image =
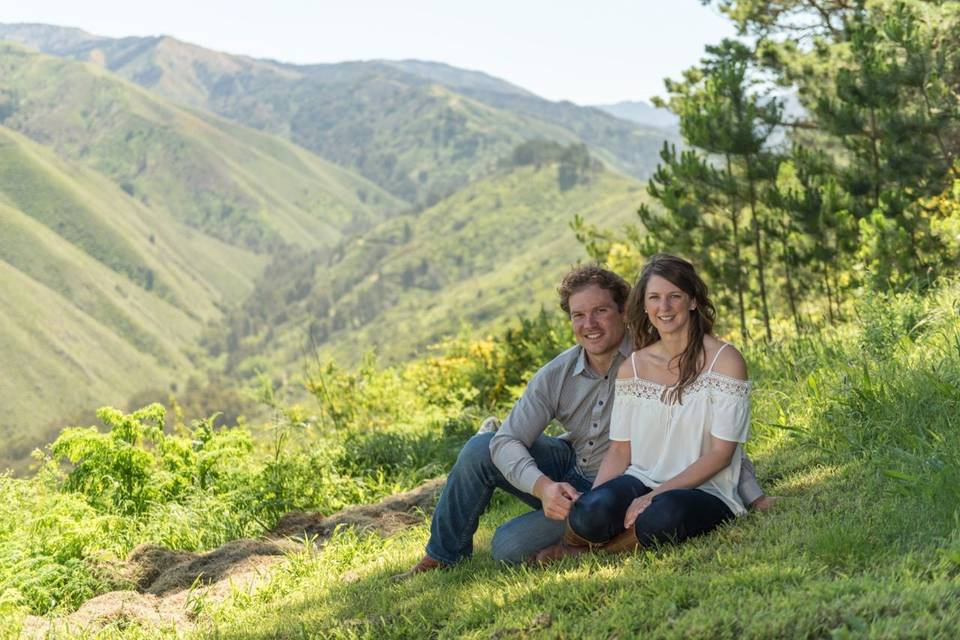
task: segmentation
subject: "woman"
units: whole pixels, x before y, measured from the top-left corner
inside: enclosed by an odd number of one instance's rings
[[[599,547],[615,552],[667,542],[678,542],[705,533],[746,511],[737,491],[741,460],[740,448],[747,439],[749,428],[749,383],[744,359],[736,349],[711,335],[716,311],[708,298],[706,286],[688,261],[662,253],[649,259],[627,301],[627,320],[637,349],[619,369],[610,430],[611,445],[591,490],[576,501],[569,515],[564,543],[541,551],[535,558],[541,562]]]

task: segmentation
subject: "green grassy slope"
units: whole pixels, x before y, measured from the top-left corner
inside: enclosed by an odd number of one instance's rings
[[[56,622],[80,606],[79,624],[44,637],[156,638],[626,638],[955,638],[960,632],[960,531],[960,430],[960,281],[953,277],[926,293],[878,294],[863,290],[851,323],[744,349],[753,383],[750,451],[762,486],[782,499],[770,513],[752,513],[698,539],[614,557],[597,552],[539,568],[494,564],[488,548],[496,526],[528,508],[500,491],[480,521],[472,556],[455,567],[396,582],[390,577],[418,561],[430,531],[428,521],[415,519],[389,538],[379,537],[376,527],[405,520],[388,510],[371,531],[370,509],[355,524],[304,542],[280,563],[258,567],[256,557],[234,556],[236,573],[207,589],[203,575],[166,602],[158,619],[154,596],[112,595],[111,616],[91,621],[105,599],[88,600],[121,587],[130,570],[111,571],[111,559],[149,540],[171,549],[202,549],[261,531],[290,510],[316,510],[327,516],[345,504],[370,503],[450,468],[462,443],[475,429],[477,392],[492,390],[501,375],[521,370],[528,379],[542,358],[527,360],[545,346],[553,353],[559,336],[547,322],[491,346],[485,340],[396,368],[372,367],[325,377],[344,413],[339,424],[303,406],[279,410],[269,430],[292,437],[287,445],[250,450],[248,428],[203,430],[137,446],[139,469],[171,468],[170,474],[151,473],[141,496],[157,497],[132,514],[122,491],[105,493],[95,480],[123,477],[122,457],[102,454],[58,488],[48,476],[22,480],[0,477],[0,587],[5,587],[0,632],[16,638],[22,626],[43,630],[45,621],[26,617],[30,611]],[[120,441],[74,432],[68,438],[112,455],[125,448]],[[521,358],[488,359],[484,345],[494,352],[519,347]],[[252,566],[265,569],[255,583],[237,583]],[[110,433],[125,432],[119,414]],[[299,512],[293,521],[317,526]]]
[[[64,414],[112,398],[115,403],[144,386],[164,386],[187,377],[194,367],[187,357],[205,323],[219,319],[222,309],[249,291],[264,259],[188,229],[161,211],[150,210],[98,174],[59,159],[56,155],[21,135],[0,126],[0,266],[5,270],[0,282],[4,331],[0,333],[0,350],[11,373],[0,386],[5,411],[0,423],[4,443],[0,455],[19,445],[10,436],[40,436],[35,429]]]
[[[180,323],[184,329],[198,329],[189,320],[153,300],[123,299],[125,294],[133,293],[132,287],[119,281],[109,272],[84,265],[82,256],[72,255],[76,265],[87,266],[89,275],[74,284],[78,287],[87,287],[91,304],[101,305],[94,314],[88,313],[67,298],[0,260],[0,320],[5,328],[0,335],[0,355],[5,373],[0,380],[0,395],[4,403],[3,416],[0,420],[0,455],[20,458],[51,435],[38,432],[40,426],[80,408],[107,401],[122,405],[130,395],[144,387],[165,387],[175,380],[184,378],[190,370],[190,363],[182,351],[187,336],[169,335],[177,330],[169,326],[161,333],[158,327],[141,327],[133,318],[132,312],[159,307],[167,319]],[[96,285],[111,285],[124,292],[111,296],[94,288],[93,278],[98,278]],[[10,211],[0,209],[5,217]]]
[[[198,114],[171,104],[94,66],[34,53],[9,43],[0,47],[0,93],[7,96],[1,123],[105,175],[129,194],[153,208],[161,208],[180,221],[231,244],[263,252],[288,242],[309,247],[329,246],[337,242],[344,231],[362,230],[403,205],[369,182],[284,142],[204,114]]]
[[[613,638],[952,638],[960,634],[960,533],[956,527],[960,506],[960,440],[955,426],[960,404],[960,288],[954,280],[924,300],[914,296],[872,296],[861,305],[857,324],[745,352],[754,382],[751,450],[762,486],[785,499],[770,513],[749,515],[709,535],[680,545],[620,556],[586,555],[545,568],[499,567],[489,556],[489,543],[496,525],[526,509],[505,494],[481,520],[474,558],[449,571],[438,571],[398,584],[389,577],[419,560],[429,533],[428,523],[389,539],[346,531],[318,553],[303,552],[257,592],[211,608],[212,625],[196,637],[238,638],[311,637],[349,638],[460,637]]]
[[[309,334],[320,344],[322,353],[344,363],[355,363],[370,348],[387,361],[413,357],[425,346],[457,331],[464,320],[482,331],[491,330],[544,306],[555,306],[555,285],[569,266],[587,257],[568,225],[576,213],[596,224],[614,228],[633,218],[637,203],[645,197],[642,185],[629,178],[599,168],[570,189],[562,190],[558,184],[556,163],[510,169],[475,183],[421,213],[397,217],[338,249],[332,257],[305,254],[269,271],[231,324],[229,341],[242,345],[234,360],[272,352],[279,362],[299,363]]]
[[[302,146],[365,175],[399,197],[420,204],[433,204],[476,176],[486,174],[498,158],[522,140],[539,137],[565,142],[584,141],[603,160],[633,177],[644,178],[653,171],[665,132],[623,121],[595,109],[550,102],[490,76],[435,63],[375,61],[303,66],[289,65],[211,51],[167,37],[107,39],[42,25],[0,25],[0,35],[58,55],[92,61],[168,98],[215,112],[258,129],[282,135]]]
[[[295,145],[209,114],[175,106],[94,66],[35,53],[8,43],[0,43],[0,264],[27,278],[4,282],[2,304],[23,310],[8,318],[16,323],[0,338],[8,363],[31,362],[33,373],[5,380],[0,399],[9,409],[0,421],[0,433],[31,436],[38,445],[46,436],[38,430],[59,417],[146,388],[162,388],[204,368],[204,361],[187,362],[205,325],[217,322],[251,292],[254,280],[270,259],[262,253],[292,246],[320,252],[402,210],[406,205],[370,182]],[[30,301],[43,299],[67,307],[77,320],[77,342],[60,345],[31,321]],[[93,345],[104,331],[112,335],[101,358],[80,345]],[[90,383],[75,368],[89,364]],[[123,372],[122,384],[113,384],[118,371]],[[118,339],[126,349],[109,348]]]

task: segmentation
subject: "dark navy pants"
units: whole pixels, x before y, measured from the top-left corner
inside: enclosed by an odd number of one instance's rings
[[[638,517],[634,525],[634,530],[641,546],[645,547],[666,543],[679,543],[689,538],[709,532],[734,516],[722,500],[699,489],[680,489],[665,492],[654,497],[651,503]],[[638,479],[629,475],[622,475],[595,488],[583,495],[574,503],[569,516],[569,526],[580,536],[593,543],[607,542],[625,530],[623,524],[626,511],[633,500],[652,491]]]

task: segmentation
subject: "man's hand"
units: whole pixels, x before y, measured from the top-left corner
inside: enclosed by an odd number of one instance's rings
[[[544,513],[548,518],[556,520],[564,520],[569,514],[571,506],[581,494],[569,483],[552,481],[546,476],[541,476],[534,487],[534,495],[541,500]]]
[[[652,493],[648,493],[633,500],[627,509],[624,520],[624,528],[629,529],[632,527],[637,518],[651,503],[654,496]]]

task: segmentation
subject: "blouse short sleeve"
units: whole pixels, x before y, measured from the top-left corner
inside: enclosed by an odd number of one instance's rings
[[[609,434],[609,439],[613,441],[631,441],[630,404],[627,395],[621,387],[621,383],[617,380],[613,405],[611,411]]]
[[[749,381],[743,381],[732,379],[723,379],[719,387],[713,389],[711,394],[712,418],[711,435],[727,441],[746,442],[749,436],[750,418]]]

